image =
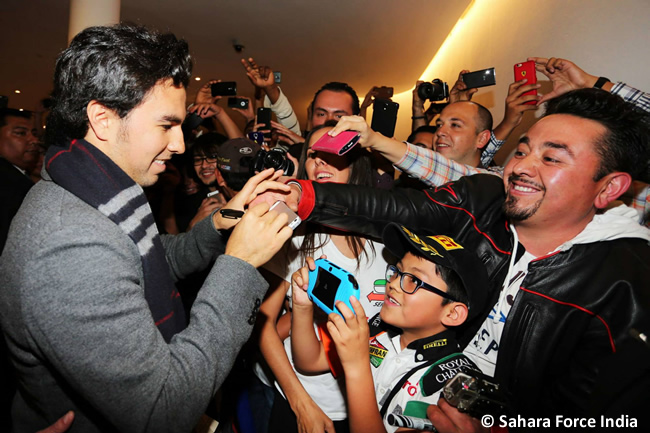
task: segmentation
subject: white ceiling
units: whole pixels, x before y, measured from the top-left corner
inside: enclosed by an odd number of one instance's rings
[[[252,96],[252,89],[239,62],[242,56],[253,57],[261,64],[282,72],[282,89],[287,94],[300,118],[304,122],[307,106],[316,90],[327,81],[345,81],[354,87],[361,99],[372,85],[394,86],[396,94],[412,87],[469,4],[471,0],[217,0],[121,0],[121,19],[165,31],[170,31],[187,40],[195,60],[194,75],[207,79],[212,78],[238,82],[239,95]],[[0,94],[9,96],[9,105],[16,108],[31,109],[50,92],[54,60],[67,43],[69,5],[67,0],[0,0]],[[246,47],[240,55],[231,45],[234,38]],[[188,92],[192,97],[200,84],[193,81]],[[15,94],[14,89],[20,89],[22,94]]]

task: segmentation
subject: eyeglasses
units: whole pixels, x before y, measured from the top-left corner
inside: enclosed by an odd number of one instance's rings
[[[386,281],[390,283],[394,281],[399,275],[400,279],[400,287],[403,292],[409,294],[413,294],[420,288],[430,291],[442,297],[458,303],[457,299],[456,299],[445,292],[424,282],[420,279],[410,273],[402,272],[394,265],[388,265],[386,269]]]
[[[193,163],[196,167],[200,165],[205,161],[208,163],[214,163],[217,161],[217,157],[216,153],[211,155],[205,156],[194,156],[193,159]]]

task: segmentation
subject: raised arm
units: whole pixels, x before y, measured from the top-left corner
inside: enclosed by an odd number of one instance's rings
[[[309,269],[315,269],[313,258],[308,257],[306,266],[302,267],[292,275],[292,299],[293,297],[291,347],[294,364],[296,368],[307,373],[324,373],[329,371],[329,367],[326,356],[325,351],[321,342],[316,336],[313,325],[314,321],[313,304],[307,295],[307,289],[309,282]]]

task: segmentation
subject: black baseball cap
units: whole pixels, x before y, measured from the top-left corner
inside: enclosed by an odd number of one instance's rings
[[[250,166],[254,157],[260,149],[260,145],[253,141],[246,138],[235,138],[225,142],[219,147],[218,152],[217,164],[222,173],[239,173],[250,174]]]
[[[400,258],[409,252],[452,270],[456,272],[460,278],[467,293],[469,301],[468,306],[469,310],[468,321],[476,316],[483,308],[487,302],[488,276],[484,265],[475,252],[469,250],[449,236],[426,233],[415,233],[404,226],[396,223],[389,223],[383,231],[383,243],[393,255]]]

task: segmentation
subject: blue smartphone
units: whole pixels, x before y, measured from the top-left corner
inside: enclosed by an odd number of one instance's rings
[[[313,302],[327,314],[334,312],[342,316],[341,312],[334,306],[337,301],[341,301],[353,311],[354,311],[349,299],[351,295],[359,299],[359,287],[355,278],[352,274],[329,261],[325,259],[317,259],[315,262],[316,266],[314,270],[309,273],[308,297]]]

